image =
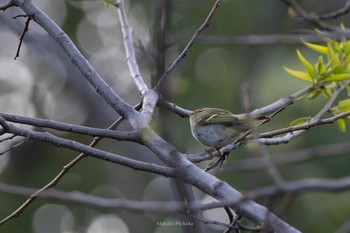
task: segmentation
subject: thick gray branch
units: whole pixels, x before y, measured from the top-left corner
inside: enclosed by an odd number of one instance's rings
[[[23,10],[26,14],[31,16],[35,22],[48,32],[48,33],[57,43],[68,56],[73,64],[78,68],[85,78],[114,110],[115,110],[122,116],[129,121],[134,128],[138,128],[144,125],[143,118],[134,110],[132,106],[128,104],[117,95],[113,90],[93,68],[85,57],[80,52],[64,31],[49,17],[42,11],[30,0],[14,0],[14,3]]]
[[[57,146],[66,148],[81,152],[96,158],[108,161],[122,165],[132,168],[136,170],[141,170],[155,173],[160,174],[166,176],[173,176],[173,169],[166,167],[150,163],[139,161],[108,152],[99,149],[93,148],[81,143],[74,141],[58,137],[47,132],[38,132],[19,128],[7,123],[1,116],[0,119],[0,124],[6,131],[6,132],[25,137],[29,139],[33,139],[44,142],[52,144]]]
[[[137,142],[138,138],[138,132],[137,130],[129,132],[125,132],[108,129],[103,129],[91,127],[77,125],[59,122],[51,120],[35,118],[33,117],[29,117],[4,113],[0,113],[0,116],[7,121],[22,124],[34,126],[44,128],[48,128],[57,130],[81,134],[86,134],[84,135],[112,138],[119,140],[126,141],[133,141]]]

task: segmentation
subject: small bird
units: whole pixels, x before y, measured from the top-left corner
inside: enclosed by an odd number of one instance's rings
[[[249,130],[251,125],[249,121],[250,119],[245,115],[236,115],[226,110],[215,108],[201,108],[193,111],[189,116],[191,132],[195,139],[201,143],[217,150],[220,156],[220,158],[214,163],[210,164],[204,171],[221,168],[226,157],[228,153],[221,154],[220,148],[232,143],[236,142],[243,134],[245,132]],[[269,118],[265,116],[254,116],[252,120],[269,120]],[[210,150],[207,152],[211,154]]]
[[[250,129],[249,125],[246,118],[245,119],[241,118],[226,110],[215,108],[201,108],[193,111],[189,116],[191,131],[192,134],[196,140],[205,145],[213,148],[218,149],[234,142],[246,131]]]

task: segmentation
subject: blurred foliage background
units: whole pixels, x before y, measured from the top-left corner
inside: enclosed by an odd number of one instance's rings
[[[311,25],[292,16],[281,0],[266,1],[246,0],[223,0],[210,25],[191,49],[188,55],[171,75],[167,88],[167,98],[178,105],[188,109],[203,107],[220,107],[237,113],[241,112],[240,86],[247,83],[252,91],[252,103],[255,108],[262,107],[305,87],[306,83],[291,77],[282,70],[283,65],[296,69],[301,68],[294,51],[299,48],[308,59],[316,61],[316,56],[300,43],[263,45],[235,44],[218,44],[205,40],[206,36],[233,36],[246,35],[291,34],[315,29]],[[19,9],[11,8],[0,14],[0,111],[10,113],[51,119],[64,122],[100,127],[106,127],[116,119],[116,115],[83,79],[81,75],[47,33],[31,21],[19,58],[13,61],[25,20],[11,18],[22,13]],[[133,105],[139,102],[139,94],[128,71],[116,9],[111,6],[106,9],[100,1],[73,2],[60,0],[33,0],[38,6],[60,25],[95,68],[117,93]],[[166,221],[177,216],[122,211],[109,211],[52,200],[40,199],[29,206],[19,218],[12,220],[0,227],[0,232],[51,232],[179,232],[181,228],[156,226],[157,221]],[[86,158],[70,171],[55,188],[65,191],[79,191],[104,197],[143,200],[174,200],[173,180],[129,169],[118,165],[90,158]],[[7,184],[37,188],[41,187],[51,180],[77,153],[34,141],[27,141],[23,146],[0,156],[0,181]],[[321,193],[310,193],[294,196],[282,212],[282,219],[305,232],[332,232],[350,217],[349,192],[337,194]],[[169,20],[166,39],[168,44],[165,65],[170,64],[181,51],[208,14],[215,1],[185,0],[169,1]],[[155,67],[154,27],[159,19],[154,17],[158,1],[130,0],[128,4],[128,17],[134,30],[135,44],[143,76],[150,84],[158,79]],[[286,180],[295,180],[313,177],[328,178],[338,178],[348,175],[349,151],[341,155],[278,167]],[[214,174],[242,192],[274,183],[265,170],[238,171],[232,166],[236,161],[257,156],[248,145],[233,151],[223,167]],[[192,138],[187,119],[158,110],[153,121],[153,128],[182,151],[188,153],[199,153],[206,149]],[[349,132],[340,133],[335,125],[314,128],[286,145],[271,146],[267,148],[271,156],[282,156],[286,153],[315,146],[349,141]],[[298,103],[288,108],[261,130],[269,130],[287,126],[297,117],[315,115],[327,100],[319,98]],[[147,161],[160,162],[151,152],[136,144],[105,140],[97,146],[122,155]],[[325,13],[341,8],[346,0],[302,1],[302,6],[310,12]],[[20,205],[26,198],[18,195],[0,193],[1,219],[6,216]],[[204,212],[212,220],[228,222],[223,211],[213,210]],[[60,133],[60,135],[88,143],[92,138]],[[329,21],[338,25],[342,21],[346,27],[350,17],[346,16]],[[205,232],[222,232],[222,228],[207,224]],[[195,194],[199,200],[211,200],[196,190]],[[10,146],[7,142],[2,142],[0,147],[3,151]],[[277,207],[288,198],[275,199]],[[258,200],[267,206],[270,200]],[[8,1],[0,0],[1,6]],[[166,121],[166,128],[161,122]]]

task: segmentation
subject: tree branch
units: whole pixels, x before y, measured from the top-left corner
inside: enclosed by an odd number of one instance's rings
[[[326,124],[330,124],[334,123],[337,120],[345,117],[350,116],[350,111],[346,112],[344,112],[328,118],[317,120],[316,120],[299,125],[295,126],[292,126],[276,130],[264,133],[260,133],[260,135],[262,138],[266,138],[268,142],[268,138],[271,137],[282,134],[287,133],[293,133],[297,132],[301,130],[307,130],[313,127]],[[248,139],[251,139],[251,137],[248,137]]]
[[[158,104],[160,107],[168,110],[180,116],[181,117],[188,117],[192,111],[185,109],[179,106],[174,103],[168,101],[162,98],[160,98]]]
[[[279,138],[266,139],[259,139],[261,143],[263,143],[266,145],[274,145],[282,143],[288,143],[291,139],[296,137],[303,133],[307,129],[308,129],[317,125],[326,124],[330,124],[334,122],[336,120],[345,117],[349,115],[349,112],[345,112],[337,115],[328,119],[323,120],[319,120],[325,113],[329,111],[332,106],[334,102],[342,91],[350,84],[350,81],[345,81],[342,85],[337,87],[330,98],[326,103],[322,109],[313,117],[304,124],[303,124],[299,126],[304,126],[299,130],[294,130],[297,129],[293,127],[289,127],[292,131],[284,136]]]
[[[324,22],[315,14],[310,14],[305,11],[295,0],[281,0],[284,2],[296,12],[299,16],[308,21],[319,27],[321,29],[329,31],[338,31],[340,27],[336,27],[328,24]]]
[[[27,15],[31,15],[36,23],[49,33],[49,34],[57,43],[68,56],[73,64],[78,68],[85,78],[95,89],[100,96],[115,110],[129,122],[135,128],[144,127],[145,123],[144,120],[139,113],[134,110],[132,106],[127,103],[116,94],[112,89],[93,68],[85,57],[80,52],[68,36],[54,21],[43,12],[30,0],[13,0],[15,4],[23,10]]]
[[[201,44],[226,45],[250,45],[254,46],[271,45],[287,45],[302,44],[302,41],[306,41],[310,43],[323,43],[325,37],[337,40],[350,37],[350,35],[347,31],[327,32],[323,31],[317,32],[310,30],[300,34],[280,34],[258,35],[234,35],[230,36],[210,35],[202,35],[198,38],[197,42]]]
[[[34,126],[44,128],[48,128],[68,132],[88,135],[89,136],[96,136],[103,137],[112,138],[123,141],[137,141],[138,130],[136,130],[129,132],[117,131],[110,129],[103,129],[91,127],[76,125],[75,124],[63,123],[51,120],[42,119],[17,115],[15,115],[4,113],[0,113],[0,116],[7,121],[17,123]]]
[[[12,143],[9,147],[1,151],[0,152],[0,156],[5,154],[9,152],[10,151],[14,150],[14,149],[19,147],[23,145],[24,145],[27,140],[25,139],[21,139],[20,141]],[[12,140],[15,137],[17,136],[15,135],[13,135],[7,138],[4,139],[8,140]],[[0,143],[1,143],[5,140],[2,139]]]
[[[350,152],[350,142],[341,142],[337,143],[328,145],[323,145],[315,147],[303,149],[285,153],[282,155],[275,155],[271,157],[271,161],[276,165],[289,165],[301,163],[309,161],[313,159],[320,158],[326,158],[334,156],[340,154]],[[236,171],[245,171],[259,169],[266,169],[267,165],[262,158],[253,158],[249,159],[245,159],[236,161],[234,163],[226,165],[226,169]]]
[[[167,213],[184,210],[206,210],[224,207],[230,205],[235,205],[239,202],[248,202],[247,198],[252,199],[257,199],[270,196],[275,196],[279,194],[294,193],[299,193],[299,194],[311,191],[316,192],[332,192],[336,193],[345,192],[350,189],[350,176],[338,179],[320,179],[316,178],[285,182],[281,187],[273,185],[260,188],[247,192],[245,196],[235,202],[230,201],[222,202],[217,202],[217,201],[208,203],[198,202],[189,203],[177,202],[140,201],[100,197],[75,191],[71,192],[65,192],[52,189],[49,191],[42,192],[38,197],[43,198],[48,198],[56,200],[72,202],[78,204],[84,204],[93,207],[107,209],[126,209],[136,211],[150,211]],[[24,196],[30,196],[36,189],[0,183],[0,192]]]
[[[133,37],[133,30],[128,21],[124,0],[118,0],[114,6],[117,8],[119,18],[121,26],[121,30],[123,35],[123,39],[126,56],[126,58],[130,73],[142,97],[142,101],[143,105],[141,112],[146,119],[147,123],[151,121],[154,109],[158,101],[158,94],[155,92],[149,89],[142,76],[139,69],[139,66],[136,60],[136,56],[135,51]]]
[[[119,18],[121,26],[121,30],[123,35],[124,48],[125,48],[127,62],[129,69],[131,75],[134,80],[135,83],[139,90],[141,95],[142,95],[149,89],[142,76],[139,69],[138,62],[137,64],[136,58],[135,51],[133,43],[133,30],[130,25],[127,18],[124,0],[118,0],[114,6],[117,8]]]
[[[10,0],[9,2],[1,6],[0,7],[0,11],[4,11],[3,12],[9,8],[16,6],[16,5],[13,0]]]
[[[1,221],[0,224],[4,223],[13,218],[18,216],[37,198],[45,191],[53,187],[63,178],[65,174],[79,162],[88,155],[85,153],[80,153],[78,156],[64,166],[63,167],[61,171],[48,183],[40,189],[36,191],[31,192],[31,194],[29,198],[19,207],[13,212]],[[108,130],[115,130],[120,124],[124,119],[121,117],[108,127]],[[89,144],[89,147],[94,147],[98,144],[101,139],[102,141],[102,137],[95,137],[93,141]],[[141,104],[137,104],[134,108],[136,109],[134,110],[139,110]]]
[[[146,171],[167,176],[173,176],[173,169],[166,167],[154,164],[131,159],[115,154],[87,146],[81,143],[74,141],[58,137],[47,132],[38,132],[19,128],[7,123],[1,116],[0,119],[0,125],[9,133],[44,142],[52,144],[57,146],[66,148],[70,149],[87,154],[93,157],[126,166],[136,170]]]
[[[15,19],[19,17],[26,17],[27,19],[25,23],[25,26],[20,37],[19,41],[20,41],[18,46],[16,54],[14,60],[16,60],[19,56],[20,51],[21,49],[25,34],[28,32],[30,21],[32,20],[32,16],[28,15],[18,15],[12,18]]]
[[[337,193],[338,192],[349,191],[350,187],[350,177],[345,177],[340,179],[322,179],[312,178],[300,180],[301,181],[286,182],[281,186],[269,186],[250,191],[247,193],[247,197],[254,199],[271,196],[275,196],[279,194],[292,193],[300,193],[312,191],[323,192],[333,192]]]
[[[191,208],[188,204],[180,202],[169,202],[147,201],[137,201],[121,199],[117,199],[100,197],[79,192],[78,191],[68,192],[60,191],[53,189],[39,193],[38,198],[46,198],[60,201],[71,202],[75,204],[81,204],[92,207],[96,208],[100,208],[114,210],[119,210],[144,211],[149,211],[163,213],[169,213],[178,211],[182,210],[186,210],[190,207]],[[0,192],[5,193],[18,195],[26,197],[30,196],[37,191],[37,189],[11,185],[0,183]],[[200,207],[202,206],[198,202],[196,208]]]
[[[348,13],[350,9],[350,1],[348,0],[347,0],[343,7],[338,9],[332,12],[322,14],[317,17],[321,20],[323,20],[332,19],[337,18]]]
[[[292,104],[298,99],[314,90],[314,89],[318,87],[307,87],[303,89],[294,93],[289,96],[288,96],[281,98],[273,103],[268,105],[261,108],[256,109],[249,113],[250,114],[254,116],[265,115],[275,112],[281,109],[283,109]]]

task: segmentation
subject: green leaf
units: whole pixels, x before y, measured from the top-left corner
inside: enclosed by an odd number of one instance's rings
[[[332,97],[332,93],[330,89],[326,88],[321,91],[321,92],[324,97],[328,99],[330,99]]]
[[[337,74],[331,75],[323,80],[325,82],[341,81],[345,80],[350,79],[350,73],[343,73],[341,74]]]
[[[347,92],[347,96],[349,96],[350,98],[350,86],[349,84],[346,88]]]
[[[306,72],[298,71],[292,69],[286,68],[288,67],[283,67],[286,72],[293,76],[308,82],[312,83],[313,81],[312,77]]]
[[[290,126],[296,126],[301,125],[308,121],[311,117],[300,117],[302,118],[298,118],[294,120],[290,123]]]
[[[71,2],[81,2],[96,1],[94,2],[99,1],[103,3],[105,7],[107,7],[111,4],[116,4],[116,0],[68,0]]]
[[[304,98],[307,99],[313,99],[317,97],[320,93],[320,91],[316,90],[312,91],[310,93],[306,94]]]
[[[338,73],[340,73],[337,71],[339,67],[343,67],[342,66],[341,62],[339,58],[339,53],[334,50],[337,50],[333,47],[335,47],[334,43],[330,43],[334,41],[330,41],[328,44],[328,47],[329,51],[327,55],[328,56],[329,64],[330,68]]]
[[[346,131],[346,127],[345,120],[341,118],[342,119],[339,119],[336,121],[338,126],[339,131],[344,132]]]
[[[321,56],[320,55],[316,64],[316,70],[319,77],[323,75],[325,73],[326,69],[325,64],[323,62],[323,57]]]
[[[322,54],[328,54],[328,47],[319,45],[306,42],[303,42],[304,44],[305,45],[311,49]]]
[[[347,116],[342,119],[345,119],[346,122],[350,123],[350,116]]]
[[[116,4],[116,0],[101,0],[103,3],[105,7],[107,7],[111,4]]]
[[[346,28],[343,22],[340,23],[340,28],[343,30],[347,29]]]
[[[341,107],[346,106],[350,106],[350,98],[345,99],[341,100],[338,102],[338,106]]]
[[[348,98],[346,99],[340,100],[338,103],[338,108],[340,112],[346,112],[350,111],[350,99]]]
[[[346,52],[350,50],[350,40],[346,41],[344,43],[344,51]]]
[[[313,78],[315,77],[316,73],[315,69],[311,63],[306,60],[299,50],[297,50],[297,55],[300,61],[306,69],[310,76]]]

